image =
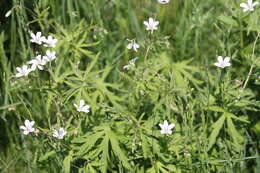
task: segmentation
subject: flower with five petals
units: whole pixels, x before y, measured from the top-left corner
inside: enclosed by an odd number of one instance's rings
[[[23,134],[25,135],[29,135],[27,134],[31,133],[35,131],[35,127],[34,129],[33,126],[35,122],[33,121],[30,122],[29,120],[25,120],[25,126],[20,126],[20,130],[21,128],[23,130]]]
[[[153,33],[153,30],[157,30],[158,29],[157,25],[159,24],[159,21],[155,21],[154,19],[150,17],[148,20],[149,21],[144,21],[144,25],[146,26],[146,30],[149,31],[150,29],[151,33]]]
[[[159,0],[157,1],[161,4],[165,4],[169,3],[170,0]]]
[[[43,59],[47,62],[49,62],[55,59],[56,59],[56,52],[54,51],[47,50],[46,52],[46,56],[43,56]]]
[[[61,128],[57,130],[54,130],[53,135],[53,137],[55,137],[59,139],[63,139],[63,137],[68,133],[62,128]]]
[[[223,68],[230,66],[231,66],[230,61],[230,57],[225,57],[224,60],[222,56],[218,56],[218,62],[214,63],[214,65],[218,67]]]
[[[129,40],[129,44],[127,45],[127,49],[132,49],[136,52],[138,51],[136,50],[140,47],[139,44],[136,43],[135,40],[133,40],[127,39],[128,42]]]
[[[76,108],[78,112],[83,112],[88,113],[89,111],[90,106],[89,105],[85,105],[85,101],[81,99],[80,102],[80,104],[78,105],[74,104],[74,105]]]
[[[254,2],[254,4],[252,0],[247,0],[247,3],[241,3],[240,6],[241,7],[243,8],[243,12],[252,11],[254,11],[254,7],[260,3],[258,2]]]
[[[30,42],[31,41],[33,43],[37,43],[37,44],[41,45],[45,37],[42,37],[42,33],[40,32],[38,32],[35,34],[31,32],[30,34],[31,38]]]
[[[175,124],[168,124],[168,121],[166,120],[165,119],[163,124],[159,124],[159,125],[161,129],[161,134],[172,134],[172,130],[171,129],[175,127]]]
[[[53,38],[50,34],[46,39],[44,36],[43,42],[45,43],[44,46],[47,47],[55,47],[58,40],[59,39]]]
[[[29,69],[27,65],[23,65],[22,67],[18,67],[15,69],[19,72],[16,74],[16,78],[17,77],[27,76],[31,71],[30,67]]]
[[[37,55],[36,58],[28,62],[28,64],[31,64],[32,65],[31,68],[32,71],[36,70],[37,67],[39,70],[43,70],[43,65],[47,64],[46,63],[46,62],[42,57],[41,59],[41,55]]]
[[[139,57],[136,57],[132,59],[128,62],[130,63],[126,65],[122,68],[126,70],[127,70],[136,68],[135,67],[135,63],[138,58]]]

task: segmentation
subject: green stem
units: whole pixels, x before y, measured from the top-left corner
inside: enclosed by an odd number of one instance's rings
[[[258,31],[257,36],[254,42],[253,49],[251,57],[251,61],[253,61],[250,67],[250,69],[246,79],[242,88],[243,91],[247,85],[248,82],[253,70],[255,62],[253,59],[254,57],[256,44],[260,35],[260,31],[259,33]]]
[[[144,57],[144,62],[148,61],[147,60],[147,57],[150,49],[150,45],[149,45],[146,51],[145,58]]]

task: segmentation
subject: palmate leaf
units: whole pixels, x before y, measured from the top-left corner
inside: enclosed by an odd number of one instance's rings
[[[118,158],[122,163],[125,168],[130,169],[130,163],[129,165],[128,160],[124,152],[120,147],[119,138],[112,130],[109,130],[107,133],[107,135],[111,144],[112,149],[114,153],[118,156]]]
[[[159,161],[155,161],[153,164],[153,166],[146,171],[149,173],[164,173],[175,172],[179,172],[178,168],[177,170],[176,167],[173,165],[166,165]]]
[[[112,66],[106,66],[104,69],[100,70],[96,70],[94,69],[98,59],[99,55],[98,53],[85,70],[79,70],[77,66],[71,62],[71,66],[72,70],[74,73],[71,75],[66,77],[65,82],[71,89],[67,90],[66,95],[65,94],[66,101],[71,97],[76,95],[76,99],[80,98],[84,98],[88,103],[92,103],[91,106],[93,111],[94,111],[99,108],[98,107],[97,105],[101,102],[103,102],[108,101],[114,105],[121,107],[120,102],[124,100],[124,98],[117,95],[113,92],[120,92],[121,90],[121,84],[115,83],[110,83],[106,81],[106,79],[110,73],[113,68]]]
[[[97,168],[101,166],[102,166],[102,164],[97,162],[91,162],[87,164],[85,168],[85,172],[88,173],[88,172],[91,173],[98,173]]]
[[[76,150],[76,155],[77,155],[83,158],[87,158],[92,160],[96,160],[101,164],[100,168],[102,172],[106,173],[109,167],[109,165],[114,165],[113,161],[116,161],[121,162],[124,167],[125,168],[129,170],[131,168],[127,158],[124,151],[120,145],[123,145],[121,141],[120,142],[121,136],[119,135],[115,132],[107,125],[100,125],[102,126],[95,127],[93,132],[78,138],[74,139],[72,142],[76,144],[73,149]],[[76,145],[80,144],[80,146]]]
[[[205,109],[210,110],[216,112],[221,112],[222,114],[222,115],[213,125],[213,130],[209,137],[209,139],[208,150],[212,149],[211,148],[215,143],[221,129],[222,128],[225,121],[226,119],[228,127],[227,129],[230,136],[233,140],[234,144],[237,148],[240,148],[240,144],[244,141],[243,138],[236,129],[233,123],[232,119],[239,120],[239,121],[248,123],[249,122],[244,119],[240,118],[231,113],[228,112],[222,108],[221,108],[217,106],[210,106]]]
[[[75,147],[75,148],[77,151],[77,153],[75,153],[79,156],[83,156],[89,152],[91,148],[93,148],[95,145],[98,139],[102,137],[105,134],[102,132],[96,132],[98,133],[91,134],[85,135],[87,136],[77,138],[72,141],[74,143],[82,143],[84,144],[79,147]]]
[[[63,50],[67,51],[66,54],[71,54],[75,57],[77,58],[82,57],[82,55],[86,56],[92,59],[95,57],[93,52],[85,48],[93,47],[99,44],[99,42],[95,42],[91,43],[87,42],[90,40],[88,37],[89,34],[86,22],[83,20],[81,20],[78,25],[76,25],[70,28],[70,30],[68,31],[61,27],[58,28],[60,33],[61,33],[62,37],[59,41],[62,46],[63,44]]]
[[[216,112],[220,112],[225,113],[226,116],[229,117],[230,117],[237,120],[244,122],[249,123],[248,121],[242,118],[238,117],[235,115],[227,111],[220,107],[216,106],[209,106],[204,109],[209,110]]]
[[[173,64],[172,67],[173,74],[176,81],[176,85],[180,88],[186,88],[188,84],[187,81],[189,81],[195,86],[198,88],[197,86],[203,82],[199,80],[194,78],[193,75],[194,73],[199,72],[199,69],[197,67],[189,65],[189,63],[193,60],[189,59],[191,60],[186,60],[179,62]]]

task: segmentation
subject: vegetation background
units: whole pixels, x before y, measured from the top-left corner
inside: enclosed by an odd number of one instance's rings
[[[107,173],[125,172],[130,173],[207,172],[239,173],[260,171],[259,147],[260,134],[260,86],[260,45],[259,40],[260,32],[260,6],[255,7],[255,11],[245,14],[239,6],[242,0],[172,0],[169,4],[161,5],[155,0],[14,0],[6,1],[2,0],[0,6],[0,172],[6,173],[63,172]],[[29,31],[41,31],[44,35],[53,34],[59,41],[56,48],[57,58],[54,63],[43,71],[32,72],[28,77],[15,78],[16,67],[24,64],[35,56],[36,51],[41,52],[39,48],[30,42]],[[25,119],[34,120],[39,133],[24,136],[19,128]],[[160,22],[158,30],[149,36],[142,22],[150,17],[153,17]],[[231,57],[232,66],[221,70],[213,65],[218,55]],[[159,126],[165,119],[176,125],[172,135],[161,135]],[[87,114],[78,113],[72,104],[77,103],[83,98],[90,106],[91,112]],[[54,139],[52,135],[53,129],[63,127],[69,132],[63,140]],[[137,53],[127,49],[127,38],[136,40],[141,46]],[[123,66],[133,57],[138,57],[135,69],[124,70]],[[11,9],[10,17],[4,16]]]

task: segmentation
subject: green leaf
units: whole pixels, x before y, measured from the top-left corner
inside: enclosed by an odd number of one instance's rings
[[[76,143],[79,142],[83,142],[84,140],[84,144],[77,148],[79,151],[78,150],[77,155],[82,156],[86,154],[87,154],[88,151],[93,147],[94,147],[95,144],[100,137],[103,137],[101,136],[105,134],[102,132],[96,132],[98,133],[94,133],[83,138],[84,139],[79,138],[72,141]]]
[[[64,173],[70,173],[71,164],[73,157],[72,159],[72,154],[70,151],[69,155],[67,155],[63,161],[63,167]]]
[[[107,134],[109,138],[113,152],[117,155],[118,159],[121,161],[125,168],[129,169],[131,168],[129,162],[128,164],[128,160],[124,152],[120,147],[119,140],[115,133],[114,132],[110,130],[110,131],[107,132]]]
[[[218,21],[219,20],[225,24],[235,27],[238,27],[239,25],[236,20],[232,19],[232,17],[226,16],[221,15],[221,16],[218,17]]]
[[[227,112],[225,112],[225,116],[230,117],[237,120],[247,123],[248,123],[250,122],[242,118],[240,118],[231,113]]]
[[[142,142],[142,149],[144,157],[147,158],[149,155],[150,157],[151,151],[150,147],[146,138],[147,138],[144,134],[140,133]]]
[[[214,144],[215,144],[217,136],[218,136],[221,129],[223,125],[226,118],[225,114],[224,116],[223,114],[213,125],[213,130],[209,137],[209,142],[207,150],[209,151]]]
[[[39,162],[45,161],[46,160],[56,154],[56,152],[54,151],[50,151],[48,152],[39,158]]]
[[[108,163],[109,159],[110,161],[109,150],[109,138],[105,136],[99,148],[103,151],[102,152],[101,160],[103,164],[101,167],[102,173],[107,173]]]
[[[216,112],[224,112],[222,113],[227,112],[225,110],[217,106],[210,106],[205,108],[206,110],[210,110]]]
[[[220,112],[224,113],[225,116],[230,117],[237,120],[248,123],[250,122],[242,118],[240,118],[231,113],[230,113],[227,111],[217,106],[210,106],[203,109],[208,110],[210,110],[216,112]]]
[[[241,144],[244,140],[244,139],[239,133],[236,129],[231,118],[229,117],[227,117],[227,123],[228,131],[231,137],[236,144]]]

